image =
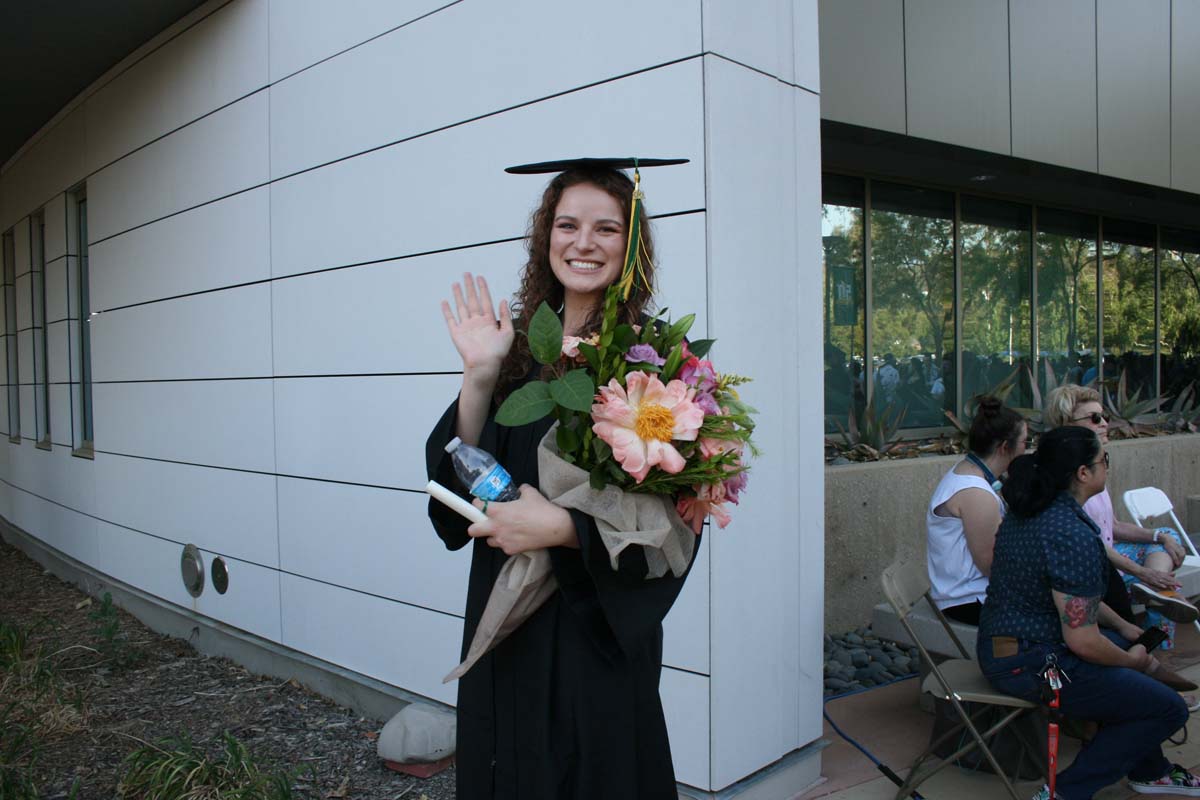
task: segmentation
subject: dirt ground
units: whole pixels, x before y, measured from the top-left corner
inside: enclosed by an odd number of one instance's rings
[[[455,798],[453,768],[424,781],[388,770],[376,754],[376,740],[382,721],[362,717],[292,682],[256,676],[230,661],[197,653],[185,641],[155,634],[122,610],[108,607],[48,573],[21,552],[0,541],[0,622],[30,630],[29,647],[42,646],[46,661],[64,687],[65,695],[78,700],[79,713],[65,707],[65,717],[42,742],[35,761],[34,778],[43,800],[73,796],[79,800],[114,799],[122,760],[141,744],[186,735],[197,745],[216,752],[225,730],[239,738],[263,771],[302,769],[293,782],[295,797],[331,800],[359,798],[449,800]]]

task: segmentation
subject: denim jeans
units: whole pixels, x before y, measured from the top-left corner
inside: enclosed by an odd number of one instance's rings
[[[1090,800],[1095,793],[1125,777],[1136,780],[1154,781],[1166,774],[1171,765],[1162,754],[1161,742],[1186,724],[1189,712],[1180,695],[1156,680],[1131,669],[1098,665],[1080,660],[1063,643],[1049,644],[1020,641],[1018,654],[1000,659],[993,656],[991,637],[979,637],[977,652],[980,668],[997,691],[1041,703],[1043,679],[1038,676],[1049,653],[1055,653],[1061,670],[1067,676],[1060,694],[1061,710],[1066,716],[1099,722],[1099,730],[1092,742],[1081,750],[1070,767],[1058,773],[1056,792],[1067,800]],[[1123,648],[1129,644],[1106,630],[1105,635]]]

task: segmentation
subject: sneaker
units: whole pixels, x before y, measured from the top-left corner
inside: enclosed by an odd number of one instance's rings
[[[1200,618],[1200,609],[1172,590],[1156,590],[1143,583],[1132,583],[1131,591],[1135,599],[1144,604],[1153,607],[1164,616],[1178,623],[1190,623]]]
[[[1163,794],[1187,797],[1200,797],[1200,778],[1192,774],[1178,764],[1173,764],[1166,775],[1156,781],[1146,782],[1129,780],[1129,785],[1135,792],[1146,794]]]
[[[1049,786],[1044,784],[1042,788],[1030,799],[1032,800],[1051,800]],[[1056,792],[1054,796],[1053,800],[1066,800]]]
[[[1200,698],[1192,694],[1184,694],[1182,697],[1188,708],[1188,712],[1195,712],[1200,710]]]

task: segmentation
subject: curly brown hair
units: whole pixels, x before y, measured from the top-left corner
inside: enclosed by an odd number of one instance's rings
[[[549,253],[553,223],[558,205],[564,191],[575,184],[591,184],[604,191],[618,201],[625,221],[629,218],[633,192],[633,180],[616,169],[589,167],[572,169],[557,175],[546,187],[539,206],[531,216],[526,239],[528,258],[522,273],[521,284],[512,305],[516,335],[513,345],[502,363],[494,397],[498,404],[529,374],[533,361],[525,334],[533,312],[544,302],[558,310],[564,303],[564,292],[551,267]],[[644,312],[652,307],[655,282],[654,243],[644,205],[639,212],[645,281],[636,280],[628,299],[618,307],[618,321],[638,325],[644,321]],[[598,305],[591,312],[578,335],[585,337],[600,329],[603,307]]]

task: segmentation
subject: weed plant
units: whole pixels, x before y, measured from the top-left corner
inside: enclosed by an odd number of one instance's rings
[[[216,758],[211,758],[185,735],[178,738],[154,744],[146,743],[126,757],[117,795],[125,800],[291,800],[295,796],[291,785],[298,774],[294,771],[264,771],[259,768],[243,743],[227,731],[222,736],[222,753]]]
[[[120,619],[110,593],[105,592],[100,603],[88,616],[95,624],[94,632],[99,641],[100,652],[115,669],[129,668],[142,659],[142,653],[128,642],[121,632]]]

